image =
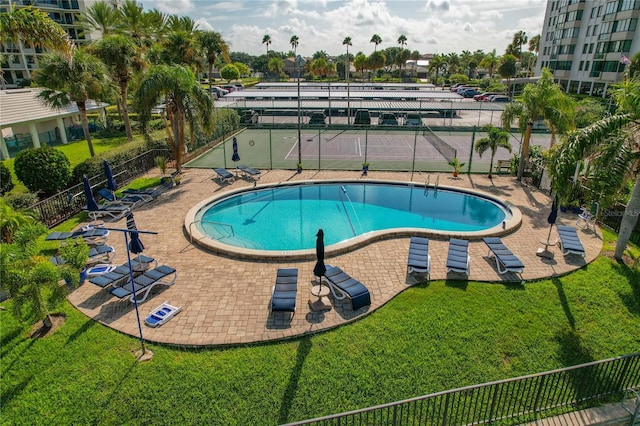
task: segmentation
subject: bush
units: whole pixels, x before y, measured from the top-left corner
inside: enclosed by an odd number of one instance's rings
[[[15,172],[19,180],[32,192],[48,196],[55,194],[66,187],[71,175],[70,168],[70,163],[65,154],[55,148],[47,147],[31,148],[21,151],[16,155],[14,165]]]
[[[12,207],[16,211],[23,211],[28,209],[39,201],[37,194],[26,192],[27,193],[11,194],[7,194],[4,198],[7,204]]]
[[[14,186],[12,179],[11,173],[8,167],[3,163],[5,162],[0,162],[0,196],[2,196],[6,193],[12,190]]]

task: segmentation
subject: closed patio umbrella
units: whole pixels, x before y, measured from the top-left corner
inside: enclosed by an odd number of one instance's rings
[[[83,187],[85,196],[87,200],[87,204],[86,208],[89,212],[89,215],[92,216],[93,220],[96,221],[97,214],[99,207],[97,203],[93,194],[90,182],[86,175],[83,178]]]
[[[117,189],[117,183],[114,178],[112,170],[107,160],[103,160],[103,165],[105,174],[107,181],[107,187],[111,192],[115,192]]]
[[[324,233],[322,229],[319,229],[316,235],[317,236],[316,245],[316,253],[317,261],[314,268],[314,275],[321,278],[326,272],[326,267],[324,263],[325,252],[324,245]],[[322,280],[320,280],[321,286],[322,284]]]
[[[240,161],[240,157],[238,153],[238,143],[236,137],[233,137],[232,141],[233,141],[232,145],[233,149],[232,161],[234,162],[238,162]]]
[[[144,249],[144,246],[142,242],[139,237],[139,232],[129,232],[130,241],[129,244],[129,251],[137,255],[142,253]],[[127,228],[131,231],[137,231],[137,227],[134,218],[133,213],[129,212],[126,217]]]
[[[548,250],[548,246],[556,244],[550,242],[550,238],[553,227],[557,219],[558,209],[557,196],[553,201],[552,205],[551,210],[547,219],[547,221],[550,225],[549,232],[546,241],[543,242],[545,246],[544,249],[538,249],[537,254],[538,256],[551,259],[554,257],[554,254]]]

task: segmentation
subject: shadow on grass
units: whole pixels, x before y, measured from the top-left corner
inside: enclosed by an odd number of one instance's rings
[[[103,410],[107,411],[113,409],[109,407],[112,402],[119,403],[122,401],[122,395],[127,394],[122,392],[127,390],[121,388],[124,382],[139,362],[136,358],[127,369],[122,376],[114,386],[112,392],[105,399],[102,405]]]
[[[445,281],[445,286],[458,289],[461,290],[466,291],[466,290],[468,286],[468,282],[469,281],[465,280],[448,279],[448,277]]]
[[[0,406],[5,407],[11,400],[20,395],[27,386],[33,377],[33,375],[30,376],[14,386],[6,388],[6,389],[0,396]]]
[[[28,343],[27,344],[20,352],[15,354],[14,357],[13,361],[6,366],[2,372],[2,376],[4,376],[11,370],[13,366],[18,360],[22,359],[22,355],[26,353],[31,347],[35,342],[35,339],[28,339]],[[3,357],[6,357],[6,354],[3,353]]]
[[[619,293],[619,296],[622,302],[627,308],[629,312],[637,316],[640,316],[640,269],[631,268],[622,262],[612,262],[612,267],[619,275],[625,278],[631,291],[628,293]]]
[[[558,293],[558,297],[565,314],[565,315],[572,330],[575,330],[575,319],[571,311],[566,295],[564,291],[563,284],[561,279],[556,277],[557,278],[552,278],[552,282],[556,288]]]
[[[79,328],[72,334],[71,334],[67,340],[67,344],[73,342],[85,332],[95,325],[96,323],[97,322],[91,319],[86,320],[83,325]]]
[[[311,350],[313,344],[308,336],[301,339],[298,346],[296,359],[296,363],[291,372],[282,400],[278,416],[278,424],[283,424],[288,422],[290,408],[294,400],[305,361]]]

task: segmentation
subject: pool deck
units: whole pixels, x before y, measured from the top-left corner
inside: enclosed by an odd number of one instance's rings
[[[155,257],[159,263],[177,268],[177,280],[173,286],[155,286],[145,302],[138,304],[141,320],[152,310],[163,302],[182,307],[182,311],[162,326],[153,329],[142,324],[145,340],[173,345],[204,346],[247,344],[289,338],[332,328],[360,318],[382,306],[403,290],[425,279],[422,275],[407,275],[408,237],[399,237],[375,242],[350,252],[325,258],[325,263],[338,266],[368,287],[371,293],[372,305],[354,312],[349,301],[331,300],[333,310],[313,313],[308,304],[313,281],[314,260],[268,261],[244,260],[211,253],[191,244],[183,226],[185,215],[196,204],[209,197],[243,187],[253,187],[253,182],[240,179],[231,184],[217,184],[213,170],[185,169],[181,183],[163,194],[157,200],[137,208],[134,213],[138,230],[157,231],[159,235],[141,235],[146,255]],[[517,206],[522,211],[522,225],[514,232],[501,239],[525,265],[522,278],[528,281],[564,274],[579,268],[594,260],[602,249],[601,233],[577,229],[587,254],[586,258],[573,255],[563,256],[557,246],[548,247],[555,255],[554,259],[541,258],[535,253],[550,232],[547,218],[551,205],[550,197],[538,190],[518,184],[513,177],[495,175],[492,183],[485,175],[472,175],[454,179],[447,172],[440,175],[440,185],[479,190]],[[105,290],[86,282],[69,295],[70,302],[89,317],[109,327],[135,337],[139,336],[134,305],[127,299],[118,299]],[[270,313],[268,308],[277,268],[299,268],[296,313],[292,320],[287,313]],[[469,246],[471,264],[469,280],[519,285],[521,278],[512,273],[499,275],[494,260],[487,257],[487,246],[481,241],[471,241]],[[285,170],[264,170],[258,184],[310,180],[361,178],[357,171],[325,171],[305,170],[300,174]],[[429,251],[431,256],[431,279],[465,279],[457,274],[447,274],[445,268],[449,240],[431,238]],[[425,174],[369,171],[368,179],[425,182]],[[108,242],[118,254],[112,263],[119,264],[126,262],[125,238],[117,232],[112,232]],[[574,226],[577,218],[576,214],[559,212],[557,223]],[[126,228],[125,219],[115,222],[107,222],[107,227]],[[551,240],[558,236],[554,228]]]

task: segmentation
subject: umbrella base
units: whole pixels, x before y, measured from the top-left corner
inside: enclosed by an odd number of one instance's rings
[[[328,297],[321,297],[321,298],[314,300],[310,299],[308,303],[309,303],[310,310],[314,312],[330,310],[332,309],[332,306]]]
[[[545,248],[538,248],[536,255],[543,258],[552,259],[554,258],[554,253],[550,251]]]

